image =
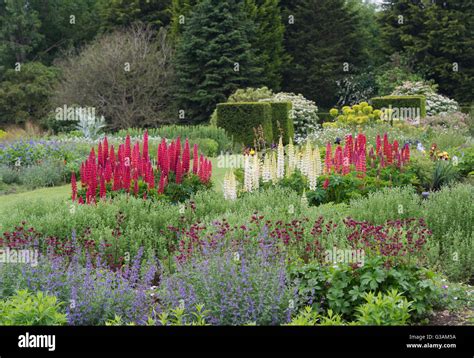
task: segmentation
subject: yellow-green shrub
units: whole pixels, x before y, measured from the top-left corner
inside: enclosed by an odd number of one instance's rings
[[[362,103],[351,106],[344,106],[340,111],[334,108],[330,110],[330,115],[336,120],[333,122],[328,122],[323,124],[323,127],[338,127],[349,126],[364,125],[375,121],[380,119],[382,115],[382,111],[378,110],[374,110],[367,102],[360,102]]]

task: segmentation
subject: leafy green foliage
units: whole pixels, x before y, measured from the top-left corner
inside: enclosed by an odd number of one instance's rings
[[[386,187],[399,187],[409,185],[414,185],[418,183],[418,179],[414,173],[410,171],[400,171],[396,168],[387,167],[378,171],[373,169],[368,171],[368,175],[362,178],[355,172],[352,172],[347,175],[341,175],[335,174],[319,176],[316,190],[307,192],[307,197],[311,205],[318,205],[330,202],[339,203],[348,202],[353,199],[361,198],[371,193]],[[329,184],[326,188],[324,187],[327,178]]]
[[[58,77],[58,72],[55,68],[45,66],[38,62],[28,62],[30,63],[21,64],[18,72],[14,69],[8,69],[5,73],[3,80],[0,84],[0,123],[22,123],[28,120],[33,119],[38,121],[47,114],[50,107],[49,101],[53,93],[53,89]]]
[[[469,173],[474,172],[474,146],[471,146],[466,148],[462,148],[457,151],[459,161],[458,168],[459,173],[465,176],[467,176]]]
[[[449,162],[442,160],[438,160],[435,165],[431,182],[430,189],[433,190],[439,190],[442,186],[450,184],[454,182],[459,176],[459,174],[455,167]]]
[[[427,223],[433,233],[433,241],[428,243],[430,247],[429,256],[430,264],[435,267],[439,267],[450,279],[459,280],[469,280],[474,274],[474,254],[474,229],[472,225],[474,221],[474,212],[472,209],[472,203],[474,199],[474,191],[472,185],[462,184],[458,184],[451,187],[447,187],[435,193],[431,193],[429,199],[424,203],[423,210]]]
[[[177,307],[163,312],[158,315],[158,324],[165,326],[181,326],[185,325],[198,326],[207,326],[206,318],[210,312],[204,309],[204,305],[200,304],[195,305],[195,310],[190,313],[186,313],[185,308]]]
[[[40,24],[38,31],[43,37],[39,47],[35,53],[35,60],[39,60],[45,64],[49,65],[53,63],[56,58],[61,56],[63,51],[75,47],[79,47],[92,40],[98,32],[101,24],[98,8],[99,0],[50,0],[46,1],[38,0],[29,0],[28,2],[32,9],[37,11]]]
[[[66,173],[66,169],[64,162],[48,160],[40,164],[26,167],[21,171],[20,177],[21,183],[25,185],[29,189],[35,189],[41,187],[45,187],[56,186],[67,182],[68,173]]]
[[[192,8],[197,2],[197,0],[171,0],[171,5],[169,9],[171,16],[170,32],[171,36],[176,40],[174,41],[179,41],[181,35],[187,22],[188,17],[191,14]]]
[[[367,197],[351,201],[351,204],[346,214],[358,220],[367,220],[378,225],[396,217],[411,217],[424,218],[432,233],[431,239],[427,241],[429,266],[442,272],[452,280],[468,281],[473,275],[474,232],[472,225],[474,214],[471,203],[474,199],[474,194],[473,186],[468,184],[457,184],[450,187],[443,187],[440,191],[430,193],[428,199],[422,201],[413,188],[387,188],[371,194]],[[399,212],[400,204],[403,211]]]
[[[341,316],[333,313],[332,309],[328,309],[327,316],[322,316],[315,311],[313,309],[311,306],[306,306],[303,310],[298,313],[298,315],[293,318],[290,323],[286,324],[289,326],[314,326],[319,325],[324,326],[328,326],[345,325],[345,324]]]
[[[204,305],[198,303],[195,307],[195,311],[188,313],[181,307],[172,308],[155,315],[156,319],[150,317],[146,323],[147,326],[153,326],[157,325],[166,326],[205,326],[209,325],[206,321],[209,311],[204,309]],[[114,319],[106,321],[105,326],[122,326],[127,325],[132,326],[136,324],[134,322],[126,324],[120,316],[116,315]]]
[[[412,302],[408,302],[406,298],[404,297],[394,289],[393,289],[384,294],[380,292],[376,295],[370,292],[364,294],[364,298],[367,302],[357,308],[357,323],[364,325],[406,325],[410,317],[411,306]]]
[[[408,300],[413,301],[413,318],[418,319],[427,315],[433,308],[434,300],[439,294],[434,273],[425,269],[413,265],[397,266],[388,269],[383,267],[380,258],[374,257],[366,258],[363,266],[353,267],[347,264],[339,264],[335,266],[323,266],[318,263],[312,263],[297,267],[290,268],[290,276],[299,293],[296,303],[297,307],[312,306],[320,312],[325,312],[330,309],[348,319],[353,319],[356,314],[356,308],[364,302],[364,295],[369,292],[384,293],[394,289],[404,293]]]
[[[392,94],[396,87],[397,87],[408,81],[412,82],[423,81],[423,77],[413,71],[412,65],[407,57],[399,54],[400,53],[395,53],[390,56],[390,61],[377,68],[375,76],[375,80],[378,92],[380,96],[384,96]]]
[[[0,301],[0,325],[42,326],[63,325],[66,323],[66,315],[61,312],[61,304],[57,302],[56,297],[47,295],[42,292],[37,292],[33,294],[25,290],[20,290],[14,295],[3,301]]]

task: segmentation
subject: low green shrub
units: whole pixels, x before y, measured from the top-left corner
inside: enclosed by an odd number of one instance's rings
[[[291,322],[286,325],[291,326],[317,326],[315,325],[328,326],[345,325],[345,323],[340,315],[334,314],[332,310],[328,310],[327,316],[322,316],[310,306],[307,306],[296,315],[296,316],[292,318]]]
[[[158,314],[156,319],[149,317],[146,323],[147,326],[153,326],[157,325],[164,326],[208,326],[207,318],[209,311],[204,309],[204,305],[197,304],[193,312],[187,313],[184,308],[178,307],[166,310]],[[108,326],[125,326],[123,325],[133,326],[137,323],[133,322],[124,322],[121,316],[116,315],[114,319],[106,321],[105,325]]]
[[[2,182],[8,185],[15,184],[20,184],[21,182],[19,169],[14,167],[13,168],[9,166],[1,165],[0,168],[0,182]]]
[[[233,138],[234,142],[238,142],[248,146],[255,146],[255,130],[261,127],[264,140],[268,143],[272,143],[274,139],[272,116],[272,107],[269,103],[261,102],[241,102],[239,103],[222,103],[217,105],[217,126],[225,129]]]
[[[191,145],[197,144],[201,153],[205,156],[210,157],[216,157],[219,153],[219,145],[215,140],[208,138],[196,138],[198,139],[193,139],[190,144]]]
[[[472,224],[474,220],[474,212],[471,205],[474,200],[474,185],[458,183],[452,186],[443,187],[440,191],[430,193],[427,200],[422,200],[412,187],[398,188],[387,188],[371,194],[367,197],[351,201],[346,210],[348,215],[358,220],[366,220],[375,224],[380,224],[390,219],[409,217],[423,218],[432,232],[431,236],[427,243],[429,250],[428,258],[430,266],[445,273],[447,277],[453,280],[465,281],[470,279],[474,273],[474,255],[474,228]]]
[[[474,172],[474,146],[469,146],[471,147],[461,148],[457,150],[456,150],[455,154],[458,158],[458,170],[461,175],[466,176],[470,173]]]
[[[61,313],[61,304],[57,302],[57,298],[53,296],[48,296],[41,292],[31,293],[26,290],[20,290],[13,296],[4,301],[0,301],[0,325],[40,326],[44,326],[63,325],[67,322],[65,314]]]
[[[167,125],[157,128],[147,128],[148,132],[151,137],[163,137],[170,140],[175,139],[179,136],[181,139],[188,138],[190,142],[191,146],[195,143],[199,144],[200,140],[210,139],[214,141],[218,144],[217,152],[227,151],[232,149],[232,141],[230,137],[223,128],[219,128],[214,126],[204,125],[195,125],[191,126],[183,125]],[[145,129],[139,128],[130,128],[126,130],[121,130],[115,134],[121,138],[125,138],[127,134],[133,137],[142,137],[144,133]],[[202,147],[200,145],[200,149],[205,155],[209,156]]]
[[[406,187],[390,188],[384,188],[378,191],[371,193],[365,198],[361,198],[356,200],[352,200],[348,208],[348,216],[358,220],[368,221],[374,224],[382,224],[388,220],[397,219],[403,219],[415,217],[421,217],[420,198],[416,193],[413,187],[407,185]]]
[[[431,141],[430,145],[435,142],[439,150],[446,151],[450,151],[451,149],[460,147],[466,144],[469,139],[464,135],[462,131],[457,130],[450,128],[452,129],[438,130],[433,130],[430,140]]]
[[[318,263],[312,263],[290,267],[290,278],[297,291],[296,307],[301,308],[310,305],[322,314],[330,309],[344,318],[350,320],[356,319],[356,308],[364,303],[364,295],[369,292],[384,293],[394,289],[405,294],[403,295],[412,302],[413,311],[412,315],[414,320],[419,320],[427,316],[433,310],[435,299],[439,296],[440,292],[436,283],[436,277],[433,272],[413,265],[402,265],[386,268],[382,264],[381,257],[366,258],[363,266],[357,266],[339,263],[333,266],[325,266]]]
[[[392,325],[406,325],[410,317],[411,306],[412,302],[408,302],[406,298],[401,295],[396,289],[392,289],[385,294],[379,292],[376,296],[371,292],[364,294],[365,303],[357,308],[356,307],[358,324],[367,325],[383,325],[387,326]]]
[[[423,203],[423,214],[429,227],[433,231],[432,241],[428,243],[430,250],[430,264],[437,267],[445,273],[447,277],[453,280],[469,280],[474,274],[474,227],[472,224],[474,221],[474,211],[471,206],[474,201],[474,186],[467,184],[457,184],[451,187],[445,187],[440,192],[431,193],[429,199]]]
[[[29,166],[24,168],[21,173],[21,181],[27,188],[31,189],[35,189],[41,187],[50,187],[55,186],[66,183],[67,174],[65,166],[63,162],[57,161],[47,160],[37,165]]]

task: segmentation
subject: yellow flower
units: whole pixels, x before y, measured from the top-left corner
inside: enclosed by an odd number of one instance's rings
[[[377,119],[381,117],[382,113],[382,111],[380,110],[375,110],[374,109],[373,114]]]
[[[334,108],[329,111],[331,112],[329,112],[332,117],[336,117],[338,115],[339,111],[336,109]]]
[[[249,153],[250,155],[254,155],[255,154],[255,150],[251,149]]]
[[[363,113],[368,114],[372,113],[373,109],[373,107],[371,106],[367,106],[363,107]]]

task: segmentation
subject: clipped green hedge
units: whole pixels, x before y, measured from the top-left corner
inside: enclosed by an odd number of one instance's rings
[[[235,143],[241,143],[248,146],[254,146],[254,129],[262,125],[265,139],[269,143],[273,142],[272,105],[264,102],[239,102],[237,103],[222,103],[217,105],[217,126],[225,129],[228,134],[232,135]]]
[[[289,143],[289,139],[294,137],[294,127],[293,120],[291,116],[292,104],[291,102],[268,102],[271,104],[272,112],[273,136],[276,142],[279,138],[280,134],[279,126],[281,128],[283,136],[283,142],[285,145]]]
[[[376,97],[371,99],[372,104],[375,109],[381,109],[386,108],[387,110],[390,106],[395,109],[398,108],[401,114],[405,113],[405,109],[412,108],[419,108],[419,112],[421,117],[422,118],[426,117],[426,97],[422,96],[386,96],[382,97]]]

